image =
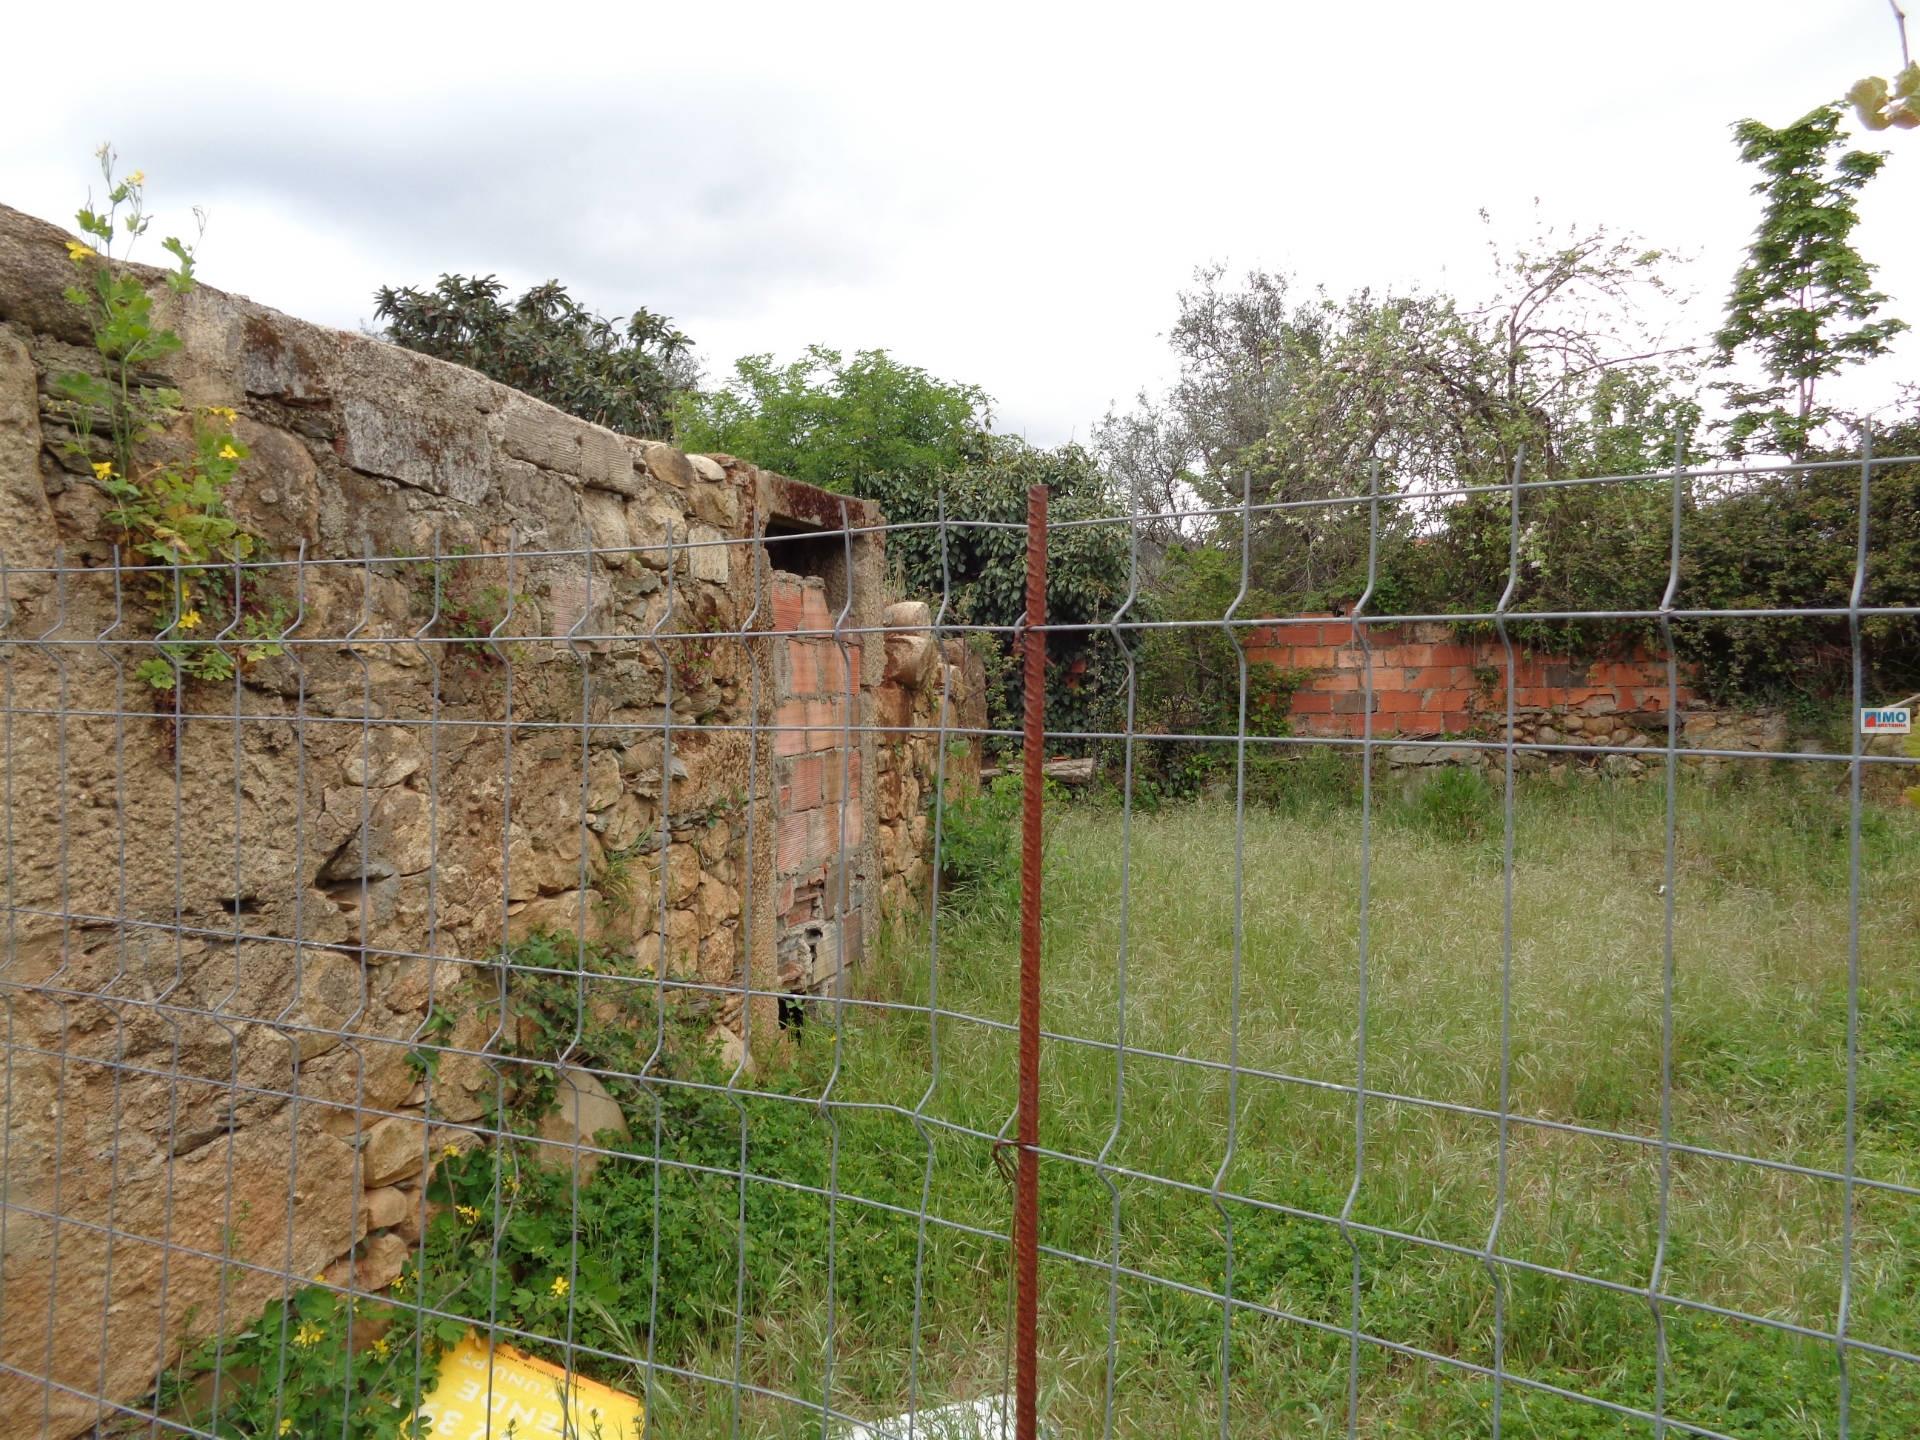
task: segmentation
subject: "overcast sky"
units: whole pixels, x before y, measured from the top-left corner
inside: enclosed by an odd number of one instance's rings
[[[1045,443],[1083,437],[1109,404],[1164,379],[1176,292],[1203,261],[1290,270],[1328,288],[1446,286],[1471,295],[1486,289],[1484,206],[1500,239],[1522,239],[1534,220],[1606,222],[1691,254],[1697,329],[1708,329],[1757,212],[1727,127],[1746,114],[1782,125],[1866,73],[1891,74],[1899,52],[1886,0],[1397,0],[1078,6],[1017,5],[419,4],[150,7],[24,8],[7,21],[10,60],[0,92],[0,201],[65,222],[90,180],[90,147],[110,137],[129,166],[144,167],[160,226],[206,206],[205,280],[310,319],[351,327],[369,320],[376,285],[429,282],[442,271],[495,272],[516,287],[552,276],[612,314],[644,304],[675,317],[716,375],[744,351],[875,347],[992,393],[999,427]],[[1868,194],[1858,240],[1902,314],[1920,323],[1920,131],[1872,137],[1894,157]],[[1910,334],[1856,393],[1879,394],[1920,371],[1920,341]]]

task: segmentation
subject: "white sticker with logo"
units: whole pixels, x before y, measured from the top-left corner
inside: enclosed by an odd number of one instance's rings
[[[1890,707],[1864,708],[1860,711],[1860,727],[1862,734],[1870,736],[1884,734],[1911,734],[1911,707]]]

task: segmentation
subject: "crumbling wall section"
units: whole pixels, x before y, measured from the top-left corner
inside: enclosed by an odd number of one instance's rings
[[[1451,626],[1431,622],[1367,627],[1364,650],[1347,615],[1309,616],[1254,632],[1249,658],[1306,675],[1291,697],[1290,715],[1301,734],[1359,737],[1366,724],[1368,665],[1371,660],[1372,734],[1377,738],[1427,738],[1506,731],[1509,667],[1505,647],[1494,637],[1462,637]],[[1615,645],[1589,654],[1516,643],[1512,666],[1514,736],[1524,744],[1549,746],[1648,747],[1665,744],[1670,696],[1665,656],[1644,645]],[[1789,745],[1787,718],[1776,709],[1715,707],[1697,690],[1692,666],[1681,663],[1673,692],[1683,744],[1690,748],[1775,751]],[[1639,772],[1631,757],[1619,759],[1614,770]],[[1562,759],[1536,758],[1543,767],[1567,763]]]

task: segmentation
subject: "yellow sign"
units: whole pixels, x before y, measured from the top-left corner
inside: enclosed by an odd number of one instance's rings
[[[641,1402],[608,1387],[566,1372],[560,1367],[496,1343],[489,1354],[487,1343],[470,1333],[442,1358],[437,1384],[421,1403],[420,1417],[431,1420],[432,1440],[506,1440],[511,1424],[513,1440],[644,1440],[644,1412]]]

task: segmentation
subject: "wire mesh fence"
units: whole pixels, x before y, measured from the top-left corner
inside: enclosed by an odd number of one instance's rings
[[[1920,838],[1896,796],[1920,759],[1862,729],[1884,652],[1911,644],[1920,604],[1875,589],[1874,483],[1917,462],[1867,455],[1765,473],[1848,477],[1852,584],[1844,603],[1704,603],[1689,597],[1690,517],[1755,476],[1681,466],[1662,474],[1346,493],[1054,519],[1050,530],[962,516],[654,545],[285,557],[186,570],[113,556],[0,569],[7,927],[1,1368],[16,1433],[258,1435],[1907,1434],[1920,1424],[1920,1031],[1914,1028]],[[1683,630],[1818,623],[1841,638],[1847,743],[1730,743],[1688,728],[1694,678]],[[1535,582],[1566,538],[1534,515],[1556,493],[1613,489],[1658,497],[1661,588],[1602,609],[1543,606]],[[1121,557],[1123,580],[1087,620],[984,613],[960,597],[951,557],[961,537],[1032,540],[1030,579],[1089,531]],[[1655,668],[1627,734],[1541,729],[1520,675],[1560,627],[1563,648],[1604,651],[1599,629],[1639,635]],[[1395,510],[1431,525],[1465,503],[1497,517],[1503,587],[1444,609],[1394,607],[1379,551]],[[1358,601],[1332,617],[1262,575],[1275,530],[1337,517],[1366,555]],[[1416,627],[1482,637],[1472,723],[1384,700],[1416,688],[1379,637]],[[1294,632],[1332,641],[1322,667],[1351,677],[1320,719],[1269,704],[1270,654]],[[1210,614],[1155,609],[1152,582],[1182,545],[1222,555],[1229,586]],[[887,604],[855,547],[911,538],[939,567],[925,610]],[[1141,689],[1168,671],[1224,697],[1209,726],[1147,719]],[[1025,785],[977,776],[1018,741],[1013,703],[1047,701],[1075,717],[1024,733]],[[1085,795],[1033,783],[1052,751],[1092,758]],[[1017,879],[1015,819],[1045,810],[1046,858]],[[731,603],[700,585],[715,547],[743,556]],[[1167,756],[1206,756],[1193,798],[1172,799]],[[1016,1226],[1016,1173],[1038,1201]]]

